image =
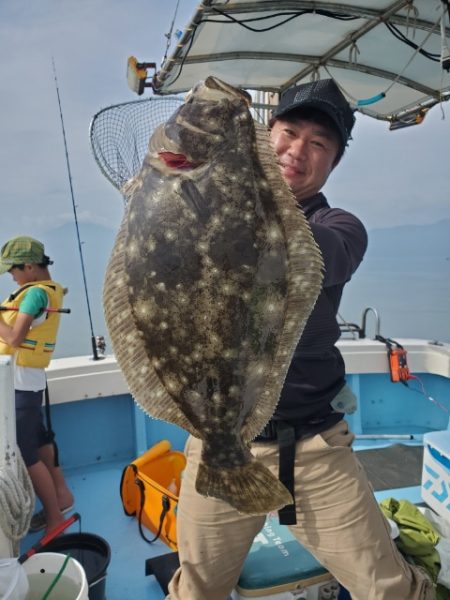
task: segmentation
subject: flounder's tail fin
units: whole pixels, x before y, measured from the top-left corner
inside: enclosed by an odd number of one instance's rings
[[[199,465],[196,482],[196,491],[203,496],[211,496],[226,501],[240,513],[249,514],[264,514],[281,508],[293,502],[291,494],[281,482],[263,465],[253,457],[249,462],[244,465],[228,468],[213,468],[201,461]]]

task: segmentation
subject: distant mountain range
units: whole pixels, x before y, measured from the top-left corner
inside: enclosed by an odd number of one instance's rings
[[[42,239],[48,253],[54,261],[51,271],[52,277],[70,289],[65,301],[65,306],[71,308],[71,315],[62,315],[59,340],[56,356],[66,356],[91,353],[91,329],[75,226],[70,223],[51,231]],[[435,258],[441,261],[450,260],[450,220],[445,220],[429,225],[407,225],[399,227],[369,230],[369,248],[363,265],[364,281],[368,278],[372,269],[372,264],[386,261],[393,257],[409,257],[415,260],[419,258]],[[114,241],[116,232],[108,228],[91,224],[80,224],[81,245],[84,261],[88,297],[94,335],[104,335],[107,341],[107,353],[112,351],[103,316],[102,299],[102,289],[104,274]],[[14,284],[8,276],[0,277],[0,292],[4,298],[12,291]],[[359,279],[362,286],[363,276],[358,274]]]
[[[445,258],[450,260],[450,220],[443,220],[432,224],[424,225],[407,225],[390,228],[376,229],[369,231],[369,244],[368,255],[374,257],[389,257],[394,252],[416,257],[421,256],[436,257]]]

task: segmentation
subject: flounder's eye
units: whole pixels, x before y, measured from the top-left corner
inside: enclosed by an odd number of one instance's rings
[[[171,152],[167,151],[160,151],[158,154],[160,158],[168,167],[179,170],[191,170],[197,168],[199,165],[199,163],[194,163],[188,160],[185,155]]]

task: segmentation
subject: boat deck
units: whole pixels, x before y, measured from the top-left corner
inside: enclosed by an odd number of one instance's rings
[[[161,600],[165,597],[160,586],[153,576],[145,576],[145,560],[171,551],[166,545],[158,541],[151,545],[147,544],[140,536],[136,519],[125,515],[123,510],[119,492],[119,488],[122,470],[128,461],[112,461],[88,467],[65,469],[66,477],[76,499],[75,509],[81,516],[81,522],[73,525],[65,532],[85,532],[94,533],[104,538],[111,546],[111,560],[107,570],[106,587],[106,600],[123,600],[128,597],[137,600]],[[398,499],[404,498],[415,503],[420,503],[421,446],[407,446],[400,443],[386,448],[364,449],[359,452],[359,456],[365,467],[374,486],[378,500],[392,496]],[[29,534],[22,540],[21,551],[25,551],[38,541],[40,533]]]

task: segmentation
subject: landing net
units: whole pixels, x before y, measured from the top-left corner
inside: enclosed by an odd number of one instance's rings
[[[119,191],[126,181],[138,173],[147,152],[149,138],[156,127],[167,120],[184,101],[182,97],[165,96],[163,97],[152,97],[141,100],[128,102],[111,106],[101,110],[93,117],[90,127],[90,137],[91,147],[96,161],[104,175]]]

